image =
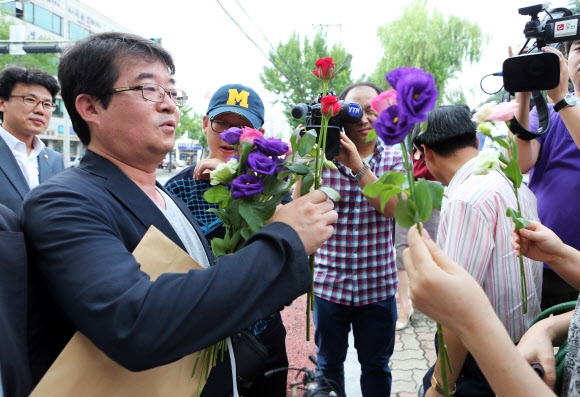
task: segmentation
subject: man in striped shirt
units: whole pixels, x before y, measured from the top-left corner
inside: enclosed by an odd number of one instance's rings
[[[478,140],[471,113],[466,106],[442,106],[430,112],[426,131],[422,134],[415,134],[413,142],[423,154],[430,172],[446,186],[445,197],[447,202],[442,209],[438,234],[438,244],[451,259],[464,267],[481,286],[486,293],[495,311],[510,335],[514,343],[518,342],[533,320],[540,312],[540,302],[542,278],[542,264],[524,257],[524,267],[527,285],[528,303],[527,314],[523,313],[521,292],[519,260],[509,241],[514,225],[506,215],[506,209],[518,209],[512,183],[499,171],[493,171],[485,175],[473,175],[474,161],[478,154]],[[455,397],[468,396],[495,396],[473,358],[458,338],[448,329],[442,328],[453,371],[446,371],[450,386],[456,388]],[[426,397],[438,396],[441,392],[442,378],[440,365],[438,361],[425,375],[423,382]],[[528,220],[538,220],[535,195],[523,184],[518,191],[522,214]]]

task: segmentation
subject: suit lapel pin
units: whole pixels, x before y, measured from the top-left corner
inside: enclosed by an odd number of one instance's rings
[[[48,159],[48,155],[45,154],[44,157],[46,159]]]

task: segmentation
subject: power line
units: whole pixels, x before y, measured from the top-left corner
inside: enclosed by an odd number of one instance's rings
[[[295,71],[292,67],[287,61],[277,50],[258,26],[250,16],[239,2],[240,1],[236,0],[236,2],[248,18],[258,30],[274,51],[290,69],[297,77],[300,81],[306,88],[306,84],[301,77],[299,73]]]
[[[249,37],[247,33],[244,30],[237,22],[228,12],[220,2],[220,0],[216,0],[222,9],[228,16],[238,27],[242,32],[259,50],[274,66],[286,79],[300,91],[300,93],[304,95],[300,85],[298,84],[283,71],[269,56],[265,54],[263,50],[257,45],[253,39]]]

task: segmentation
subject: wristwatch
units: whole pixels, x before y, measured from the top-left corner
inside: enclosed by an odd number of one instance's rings
[[[554,111],[556,111],[557,112],[566,107],[573,106],[577,104],[579,99],[573,94],[569,93],[564,98],[554,105]]]
[[[367,162],[363,160],[363,168],[355,174],[351,172],[351,176],[358,182],[366,173],[370,168],[370,166]]]

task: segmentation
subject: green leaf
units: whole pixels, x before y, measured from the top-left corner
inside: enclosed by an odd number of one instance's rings
[[[425,179],[419,179],[415,184],[415,197],[414,197],[417,207],[420,222],[427,222],[431,216],[433,205],[429,185]]]
[[[216,258],[227,254],[227,249],[230,247],[226,243],[224,239],[216,238],[215,238],[211,240],[211,245],[212,251]]]
[[[507,157],[504,152],[500,151],[499,154],[500,152],[499,158],[500,162],[504,164],[508,164],[510,160]]]
[[[317,136],[316,131],[312,129],[305,132],[298,143],[298,153],[301,157],[305,155],[311,151],[316,143]]]
[[[522,217],[520,213],[513,209],[509,208],[506,211],[506,216],[510,217],[514,223],[514,226],[515,230],[519,230],[525,228],[531,224],[532,223],[528,220]]]
[[[230,190],[226,186],[222,185],[217,185],[207,190],[203,195],[204,199],[209,203],[220,203],[229,198],[230,196]]]
[[[443,194],[444,194],[444,188],[442,184],[440,182],[436,181],[427,181],[426,179],[430,193],[432,201],[433,208],[438,209],[436,210],[441,210]]]
[[[336,75],[347,69],[349,67],[350,67],[352,60],[352,55],[348,53],[345,59],[338,69],[335,69],[335,75]]]
[[[313,172],[313,169],[304,164],[296,164],[292,165],[288,165],[287,168],[291,171],[299,175],[305,175],[309,173]]]
[[[369,131],[365,142],[369,142],[373,141],[377,139],[377,134],[375,129],[373,129]]]
[[[314,184],[314,176],[312,173],[308,173],[310,174],[305,175],[302,180],[301,192],[301,196],[307,194],[310,190],[310,189]]]
[[[324,167],[329,169],[338,170],[337,166],[335,165],[333,161],[329,160],[325,160],[324,163]]]
[[[246,222],[250,229],[253,234],[263,227],[265,222],[264,218],[264,214],[261,207],[252,202],[241,201],[239,207],[239,211],[241,216]]]
[[[405,228],[410,228],[415,224],[416,206],[414,202],[410,200],[406,200],[400,199],[398,202],[394,212],[396,222],[400,225]]]
[[[507,178],[512,181],[516,189],[520,187],[522,182],[523,178],[521,171],[516,159],[512,158],[508,163],[506,167],[502,168]]]
[[[325,193],[331,200],[335,201],[335,202],[340,200],[340,194],[334,189],[328,186],[322,186],[317,190],[319,190]]]
[[[509,146],[508,144],[503,138],[499,137],[493,137],[493,140],[499,144],[502,147],[509,150]]]

